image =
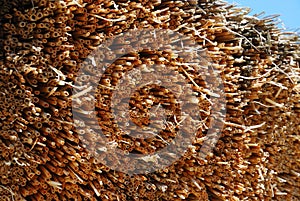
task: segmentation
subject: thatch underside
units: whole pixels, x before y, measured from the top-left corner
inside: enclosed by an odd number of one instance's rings
[[[300,67],[300,42],[298,36],[293,33],[287,33],[276,27],[274,16],[264,17],[248,16],[249,10],[233,6],[221,1],[147,1],[75,0],[55,1],[39,0],[26,1],[10,0],[0,4],[0,41],[3,45],[0,49],[0,186],[0,200],[179,200],[300,200]],[[188,36],[192,36],[211,58],[213,66],[221,72],[227,102],[226,106],[227,114],[222,134],[212,154],[201,160],[197,156],[206,133],[200,128],[192,148],[177,162],[163,170],[148,174],[131,176],[107,168],[92,157],[79,140],[79,135],[85,135],[89,131],[75,129],[72,117],[72,89],[78,70],[85,64],[87,56],[106,39],[134,28],[146,27],[171,29]],[[149,59],[158,64],[163,56],[170,63],[170,55],[157,52],[147,53],[131,55],[131,60],[122,59],[121,63],[132,64],[119,69],[112,64],[112,71],[126,72],[140,64],[148,64]],[[143,153],[154,151],[163,145],[169,134],[139,142],[129,149]],[[99,122],[111,121],[107,109],[99,103],[97,107]],[[193,72],[187,72],[188,67],[182,67],[181,74],[188,73],[200,87],[202,82],[199,76]],[[107,75],[108,82],[101,84],[109,86],[119,78]],[[130,138],[116,137],[133,144]],[[108,125],[106,131],[118,135]],[[92,74],[98,73],[90,69],[85,69]],[[207,110],[205,103],[202,109]]]

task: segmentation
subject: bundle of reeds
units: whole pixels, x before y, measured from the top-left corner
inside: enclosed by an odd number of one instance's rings
[[[160,0],[151,1],[75,0],[54,1],[46,0],[30,0],[24,1],[13,0],[2,3],[0,10],[0,41],[2,45],[0,51],[0,108],[0,200],[217,200],[300,200],[300,133],[300,67],[300,44],[297,34],[284,32],[276,27],[276,16],[261,17],[248,15],[249,9],[235,7],[225,2],[205,0],[192,1]],[[184,156],[170,166],[152,173],[131,175],[108,168],[89,152],[84,145],[96,146],[97,137],[86,128],[82,122],[73,120],[72,105],[75,96],[72,92],[78,71],[83,68],[90,74],[97,74],[88,56],[107,39],[130,30],[145,28],[169,29],[193,38],[207,52],[214,68],[219,70],[223,82],[226,99],[226,117],[221,135],[212,153],[204,159],[199,157],[199,153],[205,139],[205,128],[200,127],[195,135],[195,139]],[[172,69],[183,75],[196,92],[203,83],[201,76],[182,64],[180,58],[174,58],[170,52],[152,51],[145,50],[140,53],[133,53],[117,59],[110,67],[97,88],[98,97],[104,97],[95,104],[98,121],[103,131],[110,139],[119,141],[120,148],[129,152],[148,153],[163,147],[176,136],[176,118],[171,121],[175,124],[163,130],[157,137],[145,140],[134,140],[116,132],[109,106],[113,87],[121,76],[140,65],[161,64],[171,64]],[[148,125],[149,116],[139,116],[140,113],[148,113],[146,108],[159,103],[161,98],[165,99],[164,106],[172,111],[176,111],[175,97],[166,89],[154,85],[140,89],[129,102],[131,106],[138,108],[138,115],[132,117],[137,126]],[[210,102],[202,102],[199,106],[203,119],[209,115]],[[108,52],[99,56],[114,58],[116,53]],[[120,41],[120,47],[126,46],[126,41]],[[87,75],[81,82],[91,81]],[[136,127],[127,128],[135,132]],[[207,93],[204,88],[198,92]],[[114,161],[113,155],[109,160]]]

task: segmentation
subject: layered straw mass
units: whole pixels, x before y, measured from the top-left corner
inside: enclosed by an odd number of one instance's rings
[[[200,0],[186,1],[152,0],[121,1],[103,0],[67,0],[61,1],[39,0],[1,0],[0,5],[0,109],[0,200],[105,200],[109,201],[144,200],[300,200],[300,68],[300,45],[298,35],[280,30],[276,24],[276,16],[249,16],[249,9],[234,6],[222,1]],[[168,167],[148,174],[129,175],[109,168],[97,160],[83,145],[92,141],[89,131],[83,124],[79,130],[72,118],[72,92],[77,72],[82,68],[90,74],[97,74],[87,56],[106,39],[133,29],[145,28],[169,29],[193,38],[205,50],[211,61],[213,67],[219,71],[223,82],[226,99],[226,116],[221,136],[212,152],[204,159],[199,158],[198,154],[205,138],[205,126],[199,127],[193,143],[183,157]],[[182,61],[167,52],[143,50],[120,58],[109,67],[97,90],[99,97],[104,97],[95,104],[98,121],[108,138],[118,143],[121,149],[137,153],[150,153],[162,148],[176,136],[176,121],[171,119],[173,128],[164,128],[160,135],[149,139],[133,139],[116,132],[109,106],[113,87],[121,76],[139,65],[172,63],[175,70],[186,78],[193,90],[200,90],[199,94],[207,94],[201,76],[184,64],[176,67]],[[160,103],[158,97],[165,97],[165,107],[173,108],[177,107],[167,89],[152,86],[141,90],[130,100],[130,105],[140,108],[139,113],[147,113],[145,107]],[[208,101],[198,106],[202,117],[208,117],[211,105]],[[137,125],[147,125],[147,118],[138,117]],[[115,57],[114,52],[107,52],[102,57]],[[126,46],[126,41],[120,41],[120,46]],[[97,142],[89,144],[97,149]],[[87,142],[82,142],[80,136],[84,136]],[[204,125],[209,126],[208,120]]]

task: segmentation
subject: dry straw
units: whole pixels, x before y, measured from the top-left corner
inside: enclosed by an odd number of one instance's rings
[[[299,75],[300,49],[298,36],[293,33],[288,33],[276,27],[276,16],[249,16],[249,10],[233,6],[221,1],[200,0],[194,1],[157,0],[153,1],[73,0],[56,1],[44,0],[9,0],[0,5],[0,59],[0,191],[0,200],[163,200],[300,200],[300,194],[300,126],[300,79]],[[107,38],[131,29],[147,27],[170,29],[194,38],[208,53],[213,63],[213,67],[221,72],[227,103],[227,115],[221,137],[212,153],[204,160],[200,160],[197,156],[205,137],[205,127],[199,127],[195,142],[184,156],[172,166],[150,174],[130,176],[111,170],[88,153],[82,144],[89,144],[97,148],[95,136],[82,122],[72,120],[72,91],[77,71],[84,66],[87,74],[95,74],[92,61],[87,60],[88,55]],[[140,65],[168,63],[173,59],[174,68],[184,75],[191,85],[204,86],[201,77],[190,70],[186,64],[174,65],[183,62],[173,57],[170,53],[146,52],[139,54],[133,54],[119,59],[108,69],[110,73],[103,78],[97,90],[103,98],[96,104],[99,120],[95,124],[100,124],[107,137],[119,142],[120,148],[132,152],[148,153],[164,146],[175,134],[176,121],[162,132],[160,136],[146,140],[133,140],[124,136],[116,131],[109,112],[110,96],[115,84],[122,74]],[[140,97],[148,97],[147,104],[160,102],[155,97],[155,92],[160,96],[168,96],[168,92],[158,89],[152,92],[145,88],[144,92],[140,91]],[[144,99],[137,97],[131,100],[130,104],[143,110]],[[208,116],[209,102],[198,106],[204,119]],[[116,57],[113,53],[107,52],[99,57]],[[79,142],[79,135],[85,135],[86,142]],[[120,46],[126,46],[126,41],[120,41]],[[79,125],[83,129],[75,129],[74,124]],[[114,161],[112,156],[107,160]]]

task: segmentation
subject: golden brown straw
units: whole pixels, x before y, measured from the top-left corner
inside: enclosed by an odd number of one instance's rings
[[[0,200],[173,200],[300,200],[300,117],[300,71],[299,67],[300,57],[299,37],[295,34],[284,32],[275,26],[276,16],[261,17],[248,15],[249,9],[239,8],[219,0],[180,1],[172,0],[157,1],[69,0],[58,1],[42,0],[5,0],[0,3],[0,107]],[[169,29],[193,38],[207,53],[211,59],[213,67],[221,72],[226,100],[226,117],[221,135],[212,153],[202,160],[197,156],[205,139],[205,126],[209,126],[209,121],[195,133],[196,138],[185,155],[169,167],[152,173],[131,176],[111,169],[94,157],[83,145],[87,145],[96,152],[101,145],[97,140],[97,135],[84,125],[83,119],[72,120],[72,107],[79,107],[83,104],[75,98],[86,94],[71,94],[78,71],[83,68],[88,74],[77,81],[86,84],[97,71],[88,57],[104,40],[129,30],[140,28]],[[140,53],[132,53],[119,58],[107,69],[98,86],[96,95],[97,101],[95,105],[98,119],[89,123],[96,128],[99,124],[104,135],[111,140],[117,141],[120,149],[137,153],[150,153],[162,148],[176,136],[177,125],[175,120],[153,138],[145,139],[137,139],[127,138],[119,131],[110,111],[111,97],[114,87],[123,75],[135,68],[152,64],[165,64],[184,76],[194,90],[202,94],[207,94],[201,75],[192,71],[170,52],[144,50]],[[146,87],[136,92],[129,102],[130,106],[138,109],[130,112],[137,126],[146,125],[150,122],[147,113],[154,104],[163,104],[170,110],[176,110],[175,99],[169,91],[153,85],[151,89]],[[98,56],[100,60],[104,58],[111,59],[131,48],[127,41],[118,41],[120,46],[119,52],[108,51]],[[209,114],[210,103],[202,100],[199,111],[204,120]],[[85,105],[84,115],[94,105]],[[113,154],[106,160],[116,162]],[[133,126],[127,129],[133,133],[137,128]],[[134,168],[136,164],[127,164],[129,168]],[[135,41],[142,47],[145,42]],[[180,81],[170,80],[175,83]],[[159,102],[164,98],[165,102]]]

